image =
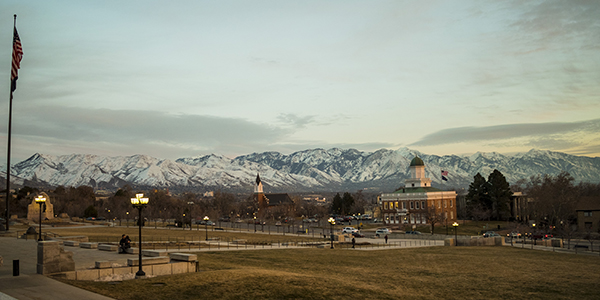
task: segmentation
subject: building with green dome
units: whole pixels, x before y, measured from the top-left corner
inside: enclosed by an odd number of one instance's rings
[[[385,225],[400,225],[406,228],[406,226],[429,224],[432,222],[439,224],[452,224],[456,219],[456,197],[457,195],[455,191],[445,191],[432,187],[430,178],[425,177],[425,165],[422,159],[417,156],[410,162],[410,178],[406,179],[403,187],[391,193],[384,193],[380,195],[381,205],[381,215]]]

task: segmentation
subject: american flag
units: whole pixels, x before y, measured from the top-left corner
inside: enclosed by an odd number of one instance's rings
[[[18,70],[20,67],[20,63],[23,56],[23,52],[21,42],[16,28],[14,28],[13,45],[12,57],[11,80],[11,92],[14,92],[16,89],[16,82],[18,78]]]
[[[442,174],[441,179],[444,181],[448,181],[447,177],[445,176],[448,176],[448,171],[441,170],[441,176]]]

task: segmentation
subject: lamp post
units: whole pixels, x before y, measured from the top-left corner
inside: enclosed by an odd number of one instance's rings
[[[203,218],[205,225],[205,230],[206,236],[205,240],[208,241],[208,235],[207,224],[209,220],[209,218],[210,217],[206,216]]]
[[[142,193],[138,193],[135,198],[131,198],[131,202],[134,208],[137,208],[139,212],[138,222],[139,228],[139,269],[136,275],[136,279],[145,277],[145,273],[142,269],[142,222],[143,224],[142,217],[142,211],[147,205],[149,201],[149,198],[144,198]]]
[[[127,229],[129,226],[128,221],[129,213],[127,210],[126,215],[126,219]]]
[[[35,198],[35,202],[39,204],[40,213],[39,214],[39,237],[38,241],[42,241],[42,230],[41,226],[42,222],[42,205],[45,203],[46,199],[46,198],[40,195],[39,196]]]
[[[253,217],[254,228],[254,232],[256,232],[256,216]]]
[[[457,246],[457,227],[460,225],[456,222],[455,222],[451,225],[454,227],[455,237],[455,246]]]
[[[331,249],[333,249],[333,239],[334,241],[333,234],[333,228],[335,224],[335,219],[332,217],[331,216],[328,220],[331,226],[330,227],[330,235],[331,245]]]

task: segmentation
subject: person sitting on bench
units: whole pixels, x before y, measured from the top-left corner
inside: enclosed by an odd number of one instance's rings
[[[131,241],[127,235],[123,234],[121,239],[119,243],[120,247],[119,248],[119,253],[127,253],[127,249],[131,247]]]

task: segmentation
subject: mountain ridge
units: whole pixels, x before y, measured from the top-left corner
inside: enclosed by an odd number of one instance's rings
[[[431,178],[435,186],[450,188],[466,188],[477,172],[486,178],[495,168],[503,173],[510,183],[533,176],[546,174],[555,175],[563,171],[569,172],[577,181],[590,182],[600,182],[600,158],[594,158],[570,155],[565,153],[533,149],[527,152],[513,155],[478,152],[469,156],[447,155],[442,156],[425,154],[405,147],[396,150],[382,149],[372,152],[337,148],[325,149],[319,148],[302,150],[287,155],[272,151],[238,156],[233,159],[213,154],[194,157],[185,157],[174,160],[162,159],[140,154],[136,155],[111,157],[86,154],[75,154],[55,156],[37,153],[11,167],[11,175],[24,182],[50,186],[73,186],[90,185],[96,188],[115,189],[127,184],[134,186],[195,190],[230,189],[250,189],[258,172],[265,185],[274,191],[323,191],[369,189],[375,191],[390,191],[402,186],[408,175],[410,161],[417,155],[426,163],[426,176]],[[441,182],[441,169],[449,172],[449,182]]]

